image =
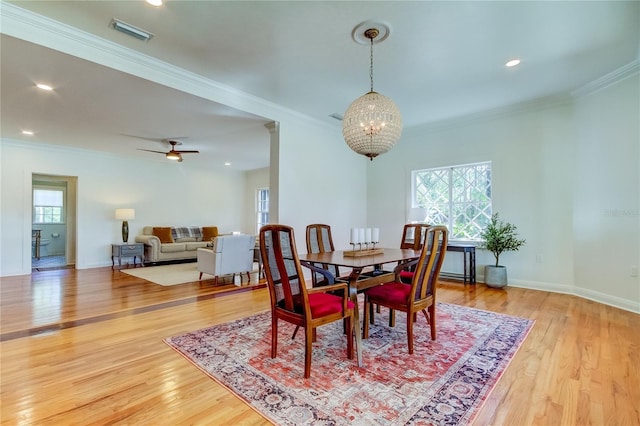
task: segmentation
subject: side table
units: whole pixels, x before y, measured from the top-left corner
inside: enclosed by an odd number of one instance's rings
[[[447,251],[454,252],[463,252],[463,282],[466,286],[467,282],[467,278],[469,278],[468,280],[471,285],[476,285],[476,259],[475,246],[471,245],[459,244],[448,244]],[[467,253],[469,257],[469,261],[467,264]]]
[[[120,243],[118,244],[112,244],[112,270],[115,265],[115,259],[117,256],[119,266],[121,266],[121,261],[122,257],[133,257],[133,264],[135,268],[136,262],[136,258],[139,257],[141,266],[144,266],[144,243]]]

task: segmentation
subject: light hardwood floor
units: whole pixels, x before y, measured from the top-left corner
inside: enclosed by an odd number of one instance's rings
[[[236,287],[203,285],[198,283],[162,287],[108,268],[37,272],[30,276],[2,278],[0,283],[1,331],[0,335],[1,389],[0,417],[2,424],[91,425],[119,424],[166,425],[189,424],[226,425],[267,425],[266,420],[163,343],[163,338],[268,310],[268,292],[263,286],[242,287],[240,292],[223,292]],[[535,319],[536,323],[529,336],[489,397],[476,421],[475,425],[640,425],[640,315],[635,314],[572,296],[509,287],[505,290],[494,290],[479,284],[475,287],[441,281],[437,297],[441,301]]]

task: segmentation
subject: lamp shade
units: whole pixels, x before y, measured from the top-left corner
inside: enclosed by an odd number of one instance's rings
[[[350,148],[357,153],[369,157],[371,160],[381,154],[388,152],[398,141],[402,132],[402,119],[400,111],[393,100],[374,91],[370,91],[352,102],[345,112],[343,119],[343,134],[345,141]]]
[[[116,209],[115,212],[115,218],[119,220],[131,220],[135,219],[135,209]]]

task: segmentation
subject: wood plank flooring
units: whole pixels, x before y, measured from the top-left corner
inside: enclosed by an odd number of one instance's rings
[[[3,425],[94,425],[117,424],[156,425],[198,424],[217,425],[266,425],[270,423],[162,342],[163,338],[268,310],[268,290],[256,285],[240,288],[192,283],[165,288],[106,267],[87,270],[68,270],[37,272],[30,276],[2,278],[0,282],[0,373],[0,420]],[[509,287],[505,290],[490,289],[480,283],[475,287],[442,281],[438,291],[438,300],[477,308],[535,319],[537,324],[489,397],[476,421],[475,425],[640,425],[640,315],[572,296]]]

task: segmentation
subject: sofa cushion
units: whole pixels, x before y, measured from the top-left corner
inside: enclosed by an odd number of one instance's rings
[[[171,231],[171,227],[154,227],[153,230],[153,235],[159,238],[161,243],[162,244],[169,243],[173,243],[174,241],[172,237]]]
[[[201,242],[186,242],[185,244],[187,252],[188,251],[194,251],[198,249],[199,248],[206,248],[207,242],[203,241],[199,241]]]
[[[160,251],[164,253],[171,253],[175,252],[186,251],[186,245],[183,243],[164,243],[166,244],[161,244]]]
[[[187,238],[193,239],[190,241],[197,241],[202,239],[202,232],[200,227],[194,226],[188,226],[184,227],[175,227],[171,228],[172,236],[175,242],[182,239]]]
[[[203,227],[202,230],[202,241],[206,241],[208,242],[214,240],[212,239],[218,236],[218,228],[215,226],[211,226],[209,227]]]

